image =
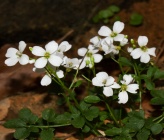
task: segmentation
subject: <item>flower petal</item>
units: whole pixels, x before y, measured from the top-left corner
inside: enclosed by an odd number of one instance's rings
[[[131,84],[127,86],[127,91],[131,93],[137,93],[137,91],[135,90],[139,89],[139,85],[137,84]]]
[[[105,72],[100,72],[96,74],[96,76],[99,82],[100,81],[102,83],[105,81],[103,80],[107,80],[108,76],[109,75]]]
[[[41,83],[41,85],[44,86],[49,86],[47,85],[51,84],[52,80],[48,75],[46,75],[42,78]]]
[[[57,67],[60,66],[63,61],[60,57],[55,55],[51,55],[48,60],[52,65]]]
[[[151,55],[155,57],[156,56],[155,52],[156,48],[154,46],[153,48],[149,48],[148,51],[149,55]]]
[[[119,21],[116,21],[113,26],[113,32],[116,33],[120,33],[124,28],[124,23]]]
[[[99,35],[107,37],[108,36],[110,36],[111,32],[112,32],[110,28],[106,26],[102,26],[98,32]]]
[[[106,97],[113,96],[113,89],[110,87],[104,87],[103,89],[103,93]]]
[[[146,46],[148,42],[148,38],[145,36],[139,36],[138,39],[138,43],[140,47],[145,46]]]
[[[58,77],[59,78],[63,78],[64,76],[64,72],[62,70],[58,70],[56,73]]]
[[[116,34],[118,35],[114,37],[114,41],[119,41],[120,42],[124,39],[124,35],[122,34]]]
[[[112,88],[113,88],[117,89],[121,87],[118,83],[114,82],[113,85],[109,86]]]
[[[98,77],[94,77],[92,80],[92,84],[95,86],[101,87],[105,85],[103,84],[101,84],[103,83],[96,78]]]
[[[63,52],[65,52],[69,50],[72,46],[73,45],[70,45],[67,41],[63,41],[59,46],[59,49]]]
[[[44,57],[40,57],[42,58],[38,58],[35,62],[34,66],[37,68],[44,68],[45,67],[47,63],[47,59]]]
[[[118,100],[119,105],[121,103],[125,104],[128,100],[128,95],[126,91],[123,91],[119,93],[118,98],[119,102]]]
[[[95,54],[93,55],[94,59],[94,62],[97,63],[98,63],[102,60],[103,56],[99,54]]]
[[[13,58],[11,57],[5,60],[5,64],[8,66],[14,66],[19,60],[20,59],[15,57]]]
[[[19,60],[19,62],[21,65],[25,65],[29,63],[29,56],[25,54],[22,54],[22,55]]]
[[[150,61],[150,57],[148,53],[146,52],[142,54],[140,60],[140,61],[144,63],[148,63]]]
[[[85,48],[81,48],[79,49],[78,50],[78,55],[81,56],[85,56],[85,55],[87,51],[87,49]]]
[[[44,56],[45,52],[46,52],[42,47],[38,46],[34,46],[32,49],[32,54],[36,55],[37,56]]]
[[[144,53],[143,52],[140,48],[137,48],[133,50],[132,51],[130,55],[134,58],[132,59],[138,59],[140,57],[142,57],[140,56]]]
[[[49,52],[51,54],[55,52],[58,48],[58,44],[54,41],[52,41],[50,42],[45,45],[46,51],[47,52]]]
[[[123,76],[123,80],[126,82],[123,84],[129,85],[133,80],[133,79],[132,75],[128,74],[130,75],[126,74]]]
[[[108,76],[108,78],[107,78],[105,86],[109,86],[113,84],[115,80],[112,76]]]
[[[20,52],[23,52],[26,47],[26,43],[24,41],[20,41],[19,43],[19,47],[18,47]]]
[[[7,57],[17,57],[16,53],[19,51],[15,48],[8,48],[7,53],[4,55]]]

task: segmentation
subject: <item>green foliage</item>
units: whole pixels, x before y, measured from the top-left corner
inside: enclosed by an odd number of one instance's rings
[[[54,134],[53,132],[54,130],[50,128],[48,129],[43,129],[40,134],[40,136],[41,140],[53,140]]]
[[[151,94],[153,97],[151,100],[151,104],[156,105],[164,105],[164,90],[153,90],[152,89]]]
[[[111,18],[117,13],[121,10],[120,9],[119,7],[115,5],[112,5],[110,6],[105,9],[99,11],[97,15],[94,16],[92,20],[93,20],[94,23],[96,23],[100,21],[104,21],[102,22],[107,23],[109,22],[109,18]]]
[[[137,26],[142,24],[143,22],[143,16],[141,14],[137,13],[132,13],[134,14],[131,14],[129,23],[131,24],[129,25]]]
[[[84,99],[85,102],[88,103],[97,103],[101,101],[101,100],[98,96],[92,95],[88,95],[90,96],[86,96]]]

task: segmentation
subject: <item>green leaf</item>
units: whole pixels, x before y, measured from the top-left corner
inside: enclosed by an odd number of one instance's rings
[[[30,133],[29,129],[25,128],[17,128],[15,132],[14,133],[14,138],[19,139],[23,139],[27,138],[30,134]]]
[[[78,87],[82,84],[82,80],[79,80],[75,82],[73,86],[74,88]]]
[[[133,117],[131,118],[130,118],[128,123],[126,124],[126,128],[128,128],[134,131],[137,131],[141,129],[144,125],[145,121],[144,120]]]
[[[99,108],[94,106],[90,107],[87,111],[86,109],[83,113],[84,114],[86,119],[90,121],[91,121],[95,118],[98,117],[99,113]]]
[[[147,74],[147,76],[151,79],[154,75],[155,71],[156,73],[157,67],[152,67],[151,65],[148,69]]]
[[[45,109],[42,113],[42,115],[43,119],[49,122],[53,122],[56,116],[55,111],[52,109],[49,108]]]
[[[106,10],[102,10],[98,13],[99,19],[104,19],[112,17],[114,14],[111,10],[105,9]]]
[[[152,79],[146,78],[144,79],[146,86],[146,88],[149,90],[153,90],[155,87],[155,85],[153,81],[150,80]]]
[[[71,124],[76,128],[82,128],[83,127],[85,123],[85,119],[81,116],[80,115],[72,119]]]
[[[85,102],[90,103],[97,103],[101,101],[101,100],[98,96],[94,95],[88,95],[90,96],[86,96],[84,99]]]
[[[118,60],[119,63],[121,63],[121,65],[126,66],[132,66],[133,65],[130,60],[124,57],[120,57]]]
[[[120,11],[120,8],[119,7],[115,5],[112,5],[107,8],[107,9],[113,11],[111,12],[116,13]]]
[[[20,110],[18,114],[20,119],[21,119],[28,123],[33,124],[38,120],[38,117],[34,114],[32,113],[30,109],[26,108],[24,108]]]
[[[88,110],[88,108],[92,105],[90,104],[89,104],[83,101],[80,102],[80,107],[82,111],[87,110]]]
[[[143,20],[143,16],[142,15],[137,13],[133,13],[130,17],[130,25],[137,26],[142,24]]]
[[[153,90],[152,89],[151,94],[153,97],[157,97],[164,98],[164,90]]]
[[[154,79],[164,79],[164,71],[157,69],[154,75]]]
[[[40,136],[41,140],[53,140],[54,135],[53,130],[54,129],[43,129],[41,132]]]
[[[137,140],[148,140],[150,133],[150,131],[146,129],[142,129],[141,132],[140,130],[138,134],[137,132]]]
[[[122,128],[118,128],[114,127],[111,129],[109,129],[105,131],[105,134],[108,136],[113,136],[120,135],[122,131]]]
[[[71,122],[71,114],[67,112],[63,113],[65,114],[61,114],[57,116],[56,117],[54,120],[55,123],[58,124],[70,124]]]
[[[144,115],[144,111],[142,110],[138,110],[140,111],[133,111],[128,113],[129,117],[134,117],[140,119],[144,119],[145,118]]]
[[[99,114],[101,122],[102,121],[103,121],[108,118],[108,112],[104,111],[101,111]]]
[[[22,120],[18,118],[19,119],[15,119],[9,120],[6,122],[5,122],[4,126],[7,128],[21,128],[26,126],[26,122],[25,122]]]
[[[82,130],[82,132],[87,133],[90,131],[90,127],[89,127],[86,125],[85,125]]]
[[[151,102],[152,105],[164,105],[164,98],[157,97],[153,97],[155,98],[152,98],[150,102]]]
[[[152,125],[151,130],[154,135],[156,135],[160,133],[163,129],[162,125],[157,123],[156,123]]]

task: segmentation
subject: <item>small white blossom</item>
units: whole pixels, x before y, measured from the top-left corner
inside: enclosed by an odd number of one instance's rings
[[[52,80],[50,75],[46,74],[41,80],[41,85],[43,86],[47,86],[51,84]]]
[[[120,34],[124,28],[124,23],[119,21],[116,21],[113,26],[113,32],[109,27],[105,26],[102,26],[98,32],[98,34],[105,37],[109,37],[115,41],[123,41],[121,40],[125,37],[124,36],[123,34]]]
[[[84,59],[82,59],[83,63],[82,61],[81,67],[89,66],[91,69],[93,67],[94,63],[98,63],[102,60],[103,56],[99,54],[96,53],[100,50],[94,48],[92,45],[89,45],[87,50],[87,48],[82,48],[78,49],[78,55],[84,57]]]
[[[56,52],[58,48],[58,44],[54,41],[53,41],[49,42],[49,43],[45,45],[45,51],[42,47],[38,46],[34,46],[32,49],[32,54],[37,55],[35,56],[40,56],[40,58],[38,58],[35,62],[34,66],[37,68],[44,68],[46,66],[47,62],[48,62],[54,66],[59,67],[63,60],[62,59],[62,58],[56,55],[55,56],[55,52]]]
[[[151,48],[147,48],[147,46],[146,46],[148,42],[148,38],[145,36],[139,36],[138,39],[138,45],[141,47],[137,48],[134,48],[136,49],[132,50],[130,54],[133,58],[133,59],[137,59],[140,58],[140,61],[143,63],[148,63],[150,60],[150,55],[154,56],[154,57],[156,56],[155,52],[156,48],[155,47]]]
[[[95,75],[97,76],[92,79],[92,83],[94,86],[103,87],[103,94],[108,97],[113,95],[113,89],[111,88],[117,88],[121,87],[115,82],[114,83],[115,79],[111,76],[107,76],[109,75],[105,72],[100,72]]]
[[[125,74],[123,77],[123,80],[119,81],[121,82],[120,89],[121,87],[121,92],[119,92],[118,99],[119,99],[118,103],[122,103],[125,104],[128,100],[128,93],[127,92],[135,94],[138,92],[135,90],[139,89],[139,85],[137,84],[132,84],[133,80],[133,77],[130,75]]]
[[[73,69],[77,69],[78,68],[80,63],[79,59],[75,58],[69,58],[65,56],[63,60],[64,60],[64,65],[63,63],[64,67]]]
[[[6,55],[4,55],[8,58],[5,60],[5,64],[8,66],[14,66],[18,61],[21,65],[25,65],[28,64],[29,60],[29,56],[25,54],[23,54],[23,50],[24,51],[26,47],[26,43],[24,41],[20,41],[19,44],[18,49],[14,48],[9,48],[7,51]]]
[[[96,36],[92,38],[91,37],[90,41],[93,45],[93,46],[97,48],[101,48],[101,43],[102,39],[100,37]]]

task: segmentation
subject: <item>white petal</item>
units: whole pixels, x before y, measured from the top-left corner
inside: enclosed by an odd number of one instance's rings
[[[19,60],[19,59],[15,57],[16,58],[9,58],[5,60],[5,64],[8,66],[14,66]]]
[[[148,51],[149,55],[151,55],[155,57],[156,56],[155,52],[156,48],[154,46],[153,48],[149,48]]]
[[[123,76],[123,80],[124,80],[126,85],[129,85],[133,80],[133,79],[132,75],[128,74],[130,75],[126,74]]]
[[[99,35],[107,37],[108,36],[110,36],[111,32],[112,32],[110,28],[106,26],[102,26],[98,32]]]
[[[49,86],[47,85],[51,84],[52,80],[48,75],[46,75],[42,78],[41,83],[41,85],[44,86]]]
[[[127,86],[127,91],[131,93],[137,93],[137,91],[135,90],[139,89],[139,85],[137,84],[131,84]]]
[[[83,60],[81,58],[79,61],[80,68],[78,65],[79,69],[82,69],[86,67],[86,63],[85,60],[81,61]],[[82,61],[82,63],[80,62]]]
[[[23,55],[19,58],[19,62],[21,65],[25,65],[29,63],[29,56],[25,54],[21,54]]]
[[[114,82],[113,85],[109,86],[112,88],[113,88],[117,89],[121,87],[118,83]]]
[[[72,46],[73,45],[70,45],[67,41],[63,41],[59,46],[60,50],[62,50],[62,52],[65,52],[69,50]]]
[[[96,36],[92,38],[91,37],[90,42],[95,45],[98,43],[99,43],[100,40],[98,36]]]
[[[104,84],[101,84],[103,83],[96,78],[98,77],[94,77],[92,80],[92,84],[95,86],[99,86],[100,87],[104,86]]]
[[[46,52],[42,47],[38,46],[34,46],[32,49],[32,54],[36,55],[37,56],[44,56],[45,52]]]
[[[105,72],[100,72],[96,74],[96,76],[99,82],[100,81],[102,83],[105,81],[103,80],[107,80],[108,76],[109,75]]]
[[[18,47],[20,52],[23,52],[26,47],[26,43],[24,41],[20,41],[19,43],[19,47]]]
[[[120,33],[124,28],[124,23],[119,21],[116,21],[113,26],[113,32],[118,33]]]
[[[55,55],[51,55],[48,60],[52,65],[57,67],[60,66],[63,61],[60,57]]]
[[[113,84],[115,80],[112,76],[109,76],[106,81],[106,82],[105,86],[109,86]]]
[[[98,63],[102,60],[103,56],[99,54],[95,54],[93,55],[94,59],[94,62],[97,63]]]
[[[127,50],[130,54],[133,50],[133,48],[132,47],[128,47]]]
[[[53,41],[49,42],[49,43],[45,45],[46,51],[47,52],[49,52],[51,54],[55,52],[58,48],[58,44],[54,41]]]
[[[58,70],[56,73],[58,77],[59,78],[63,78],[64,76],[64,72],[62,70]]]
[[[114,37],[114,41],[119,41],[120,42],[124,39],[124,35],[122,34],[116,34],[118,35]]]
[[[139,36],[138,39],[138,43],[140,47],[145,46],[146,46],[148,42],[148,38],[145,36]]]
[[[18,51],[16,48],[8,48],[7,53],[4,55],[7,57],[17,57],[16,54]]]
[[[133,50],[130,55],[134,58],[132,59],[138,59],[140,57],[142,57],[140,56],[144,53],[143,52],[140,48],[137,48]]]
[[[103,93],[106,97],[113,96],[113,91],[111,87],[104,87],[103,89]]]
[[[121,103],[125,104],[128,100],[128,95],[126,91],[122,91],[124,92],[120,92],[118,96],[118,101],[119,99],[118,103],[120,104]]]
[[[42,58],[38,58],[35,62],[34,66],[37,68],[44,68],[46,65],[48,60],[44,57],[40,57]]]
[[[142,54],[140,60],[140,61],[144,63],[148,63],[150,61],[150,57],[148,53],[146,52]]]
[[[81,48],[79,49],[78,50],[78,55],[81,56],[85,56],[85,55],[87,51],[87,49],[85,48]]]

